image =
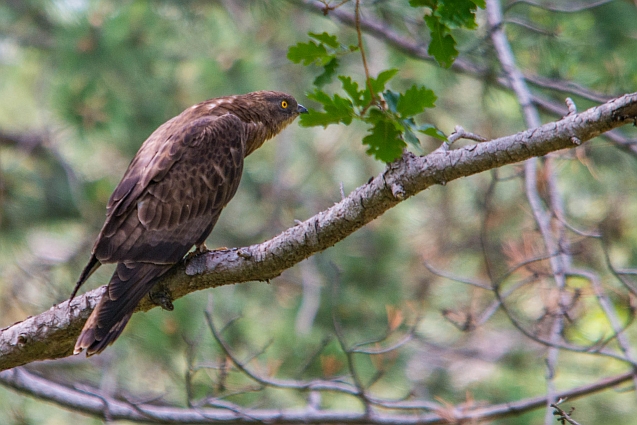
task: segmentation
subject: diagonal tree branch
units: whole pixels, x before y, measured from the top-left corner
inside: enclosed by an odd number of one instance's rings
[[[174,299],[198,290],[233,283],[272,279],[299,262],[334,245],[399,203],[433,185],[445,184],[450,181],[559,150],[574,147],[613,128],[634,123],[637,118],[637,92],[618,98],[579,114],[572,114],[559,121],[546,124],[540,127],[490,141],[452,150],[446,144],[428,155],[420,157],[407,153],[368,183],[358,188],[338,203],[263,243],[233,250],[209,252],[192,258],[177,266],[163,279],[154,291],[155,299],[162,296]],[[55,306],[41,314],[0,330],[0,371],[38,360],[59,358],[71,355],[76,336],[106,287],[101,287],[73,300],[69,306],[68,301]],[[148,299],[144,299],[137,310],[146,311],[156,306]]]

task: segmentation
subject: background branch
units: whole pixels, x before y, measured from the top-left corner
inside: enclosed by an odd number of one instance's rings
[[[438,413],[375,413],[371,415],[347,411],[325,411],[310,409],[285,410],[249,409],[247,414],[219,408],[182,408],[161,404],[136,403],[102,395],[98,389],[87,389],[79,390],[36,375],[22,368],[16,368],[12,370],[0,372],[0,382],[22,393],[107,420],[125,420],[143,423],[216,423],[220,424],[265,422],[273,424],[324,423],[394,424],[399,425],[424,424],[448,424],[449,409],[446,407],[444,416]],[[451,409],[452,417],[456,422],[489,420],[521,414],[545,404],[547,399],[544,395],[514,402],[475,408],[460,407]],[[603,379],[591,384],[556,393],[557,397],[571,400],[610,388],[631,380],[632,373],[626,373]]]

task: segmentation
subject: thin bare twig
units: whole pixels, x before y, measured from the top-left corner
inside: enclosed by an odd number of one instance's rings
[[[572,407],[568,413],[559,407],[558,408],[559,401],[550,405],[550,406],[556,410],[552,413],[554,417],[555,416],[557,421],[563,425],[567,422],[572,425],[581,425],[573,419],[572,419],[571,415],[575,409]]]
[[[611,326],[615,335],[617,343],[621,351],[624,353],[625,357],[633,363],[637,363],[637,361],[630,342],[624,332],[628,325],[634,321],[635,317],[635,311],[631,308],[628,324],[622,325],[613,304],[606,294],[599,276],[591,272],[584,270],[569,270],[569,274],[578,275],[587,279],[591,283],[597,297],[600,306]],[[637,369],[633,378],[633,381],[637,389]]]
[[[355,25],[357,36],[358,42],[358,46],[360,51],[364,69],[365,73],[365,78],[366,84],[370,93],[370,105],[374,103],[377,98],[372,86],[371,82],[371,78],[368,66],[364,47],[362,37],[362,33],[360,23],[360,0],[356,0],[355,7]],[[369,106],[368,104],[361,113],[362,116],[365,112]]]
[[[248,377],[261,385],[275,388],[294,389],[304,391],[330,391],[339,392],[355,396],[359,394],[353,386],[333,381],[312,380],[308,381],[282,380],[274,378],[265,378],[258,375],[249,370],[244,364],[236,358],[217,330],[213,323],[211,311],[207,310],[205,313],[205,317],[212,334],[224,353],[232,362],[238,370]]]
[[[524,335],[530,339],[546,347],[560,349],[568,351],[597,355],[601,355],[628,363],[633,367],[637,367],[637,363],[633,362],[629,359],[617,353],[602,349],[617,336],[614,334],[610,337],[595,343],[589,346],[579,346],[558,341],[543,339],[526,329],[513,314],[510,309],[504,301],[502,295],[496,286],[493,291],[500,303],[502,309],[513,326]]]
[[[506,5],[506,9],[508,10],[515,6],[522,4],[553,12],[562,13],[575,13],[588,10],[599,7],[612,2],[614,0],[599,0],[588,3],[576,4],[567,4],[563,6],[559,6],[546,3],[540,3],[529,0],[515,0]]]
[[[531,22],[515,17],[509,17],[504,20],[504,23],[508,24],[512,24],[526,29],[536,34],[552,37],[556,35],[555,33],[544,29],[532,24]]]
[[[484,142],[488,140],[482,136],[466,131],[461,125],[455,125],[454,132],[450,134],[447,141],[451,144],[455,142],[456,140],[460,139],[464,139],[473,140],[479,142]]]
[[[331,309],[333,325],[336,337],[342,350],[346,356],[349,371],[357,391],[356,394],[358,398],[362,401],[365,411],[366,416],[372,416],[373,412],[371,408],[370,401],[366,394],[366,390],[356,370],[354,362],[354,352],[348,348],[344,338],[342,327],[336,315],[336,310],[338,297],[339,283],[339,279],[337,278],[332,281],[332,298]]]
[[[422,261],[425,268],[435,275],[457,282],[477,287],[482,289],[489,290],[493,290],[492,285],[485,283],[480,282],[470,279],[464,278],[447,273],[436,268],[427,261]]]

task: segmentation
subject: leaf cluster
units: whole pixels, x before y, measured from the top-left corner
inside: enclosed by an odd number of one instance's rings
[[[322,66],[325,71],[314,80],[315,90],[307,96],[322,105],[324,111],[310,110],[310,114],[301,116],[300,125],[308,127],[342,123],[348,126],[355,119],[370,125],[369,132],[361,141],[368,146],[367,153],[384,162],[390,162],[400,157],[408,142],[419,150],[421,144],[415,134],[423,133],[446,141],[445,135],[431,124],[417,125],[415,116],[421,114],[425,109],[434,107],[436,96],[433,91],[423,86],[415,84],[402,93],[390,90],[386,87],[389,81],[398,73],[398,69],[388,69],[381,72],[375,77],[368,78],[362,86],[350,76],[338,75],[344,95],[327,93],[322,87],[331,80],[338,66],[337,55],[358,50],[356,46],[345,47],[339,43],[336,36],[325,33],[319,34],[310,33],[311,40],[306,43],[299,43],[289,49],[288,58],[294,62],[308,65],[312,64]]]
[[[300,126],[326,126],[341,123],[349,126],[354,119],[369,124],[368,134],[361,140],[367,147],[367,153],[381,161],[390,162],[400,157],[408,143],[420,150],[420,142],[416,134],[422,133],[445,141],[445,135],[432,124],[417,124],[414,117],[435,106],[436,95],[433,91],[421,85],[414,84],[402,93],[386,88],[387,84],[397,73],[398,69],[388,69],[381,72],[374,78],[368,74],[361,38],[359,33],[359,45],[344,46],[336,36],[325,32],[319,34],[310,32],[308,42],[301,42],[289,48],[287,57],[293,62],[307,66],[314,65],[322,68],[322,73],[314,79],[315,90],[307,96],[322,105],[324,111],[310,110],[310,114],[301,117]],[[430,10],[423,18],[429,29],[431,38],[428,51],[442,67],[450,67],[459,53],[451,29],[463,28],[476,29],[475,13],[478,7],[485,8],[485,0],[410,0],[409,5],[414,8],[425,7]],[[325,85],[332,82],[339,66],[339,59],[342,55],[361,50],[366,77],[362,88],[351,76],[338,75],[344,95],[336,93],[331,95],[322,89]]]

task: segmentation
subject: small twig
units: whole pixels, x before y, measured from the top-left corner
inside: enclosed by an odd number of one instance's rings
[[[552,414],[557,417],[557,421],[564,425],[568,422],[569,424],[574,425],[580,425],[578,422],[571,418],[571,416],[575,409],[576,408],[572,407],[571,408],[568,413],[559,407],[557,406],[566,399],[560,399],[555,403],[551,403],[550,406],[555,409]]]
[[[475,320],[475,327],[479,326],[483,324],[499,309],[500,305],[500,301],[496,299],[480,313]],[[524,286],[537,280],[537,276],[530,276],[523,280],[516,283],[511,287],[502,293],[502,298],[506,298],[513,293]]]
[[[453,143],[457,140],[462,138],[463,139],[473,140],[479,142],[486,142],[488,139],[476,134],[465,131],[463,127],[459,125],[456,125],[452,134],[448,138],[449,145]]]
[[[335,10],[345,4],[349,2],[351,0],[343,0],[339,3],[333,6],[328,3],[327,0],[320,0],[320,2],[324,5],[323,9],[323,13],[326,17],[331,11]]]
[[[501,286],[506,279],[507,279],[517,271],[522,268],[534,263],[550,259],[552,255],[542,255],[525,260],[520,262],[506,271],[503,275],[498,278],[494,283],[495,286]]]
[[[565,100],[568,110],[568,115],[572,115],[577,113],[577,108],[573,100],[569,97],[568,96]]]
[[[432,273],[437,276],[441,277],[457,282],[470,285],[475,286],[482,289],[489,290],[493,290],[491,285],[473,280],[467,279],[452,275],[434,268],[431,264],[426,261],[423,261],[423,265]]]
[[[582,230],[569,223],[558,211],[554,211],[556,219],[569,230],[575,234],[587,238],[594,238],[598,239],[602,236],[598,231]]]
[[[529,30],[540,35],[552,37],[556,37],[556,33],[539,27],[532,24],[528,21],[519,18],[513,17],[509,17],[504,20],[504,23],[517,25],[521,27]]]
[[[635,296],[637,296],[637,288],[626,279],[625,280],[624,275],[637,275],[637,270],[627,269],[629,270],[619,270],[615,268],[610,257],[604,238],[600,237],[602,244],[602,253],[603,253],[606,265],[611,272],[622,284],[629,292]]]
[[[395,350],[401,347],[407,343],[412,340],[415,332],[415,327],[408,332],[405,336],[395,343],[387,347],[381,348],[375,350],[358,348],[352,348],[351,351],[353,353],[366,354],[373,355],[384,354]]]
[[[365,107],[361,113],[363,115],[369,106],[374,103],[377,98],[373,90],[371,83],[371,78],[368,66],[363,43],[362,36],[361,26],[360,21],[360,0],[356,0],[355,11],[355,26],[357,34],[358,41],[358,45],[361,55],[364,69],[365,73],[366,84],[370,93],[370,104]]]

